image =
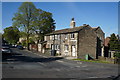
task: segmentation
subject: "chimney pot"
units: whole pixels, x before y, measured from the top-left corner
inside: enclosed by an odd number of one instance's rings
[[[75,27],[75,23],[74,18],[72,18],[70,23],[70,27],[73,28]]]

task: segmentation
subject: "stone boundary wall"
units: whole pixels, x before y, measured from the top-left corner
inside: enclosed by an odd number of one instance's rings
[[[98,59],[101,61],[104,61],[116,64],[117,62],[118,64],[118,59],[109,58],[107,57],[102,57],[100,55]]]
[[[37,50],[37,45],[35,44],[30,44],[30,50],[38,51]]]

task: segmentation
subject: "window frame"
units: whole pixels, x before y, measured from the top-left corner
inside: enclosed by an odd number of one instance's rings
[[[68,34],[65,34],[65,39],[68,39]]]
[[[71,39],[75,39],[75,34],[73,33],[71,33],[70,36]]]
[[[69,46],[68,45],[64,45],[64,49],[66,53],[67,52],[69,51]]]
[[[51,49],[54,50],[55,49],[56,50],[60,50],[60,45],[58,44],[51,44]]]
[[[60,40],[60,35],[58,34],[55,35],[55,40]]]

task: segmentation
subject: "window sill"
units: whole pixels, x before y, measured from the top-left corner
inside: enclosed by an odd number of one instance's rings
[[[65,51],[63,52],[67,52],[69,51]]]
[[[72,40],[76,38],[71,38]]]

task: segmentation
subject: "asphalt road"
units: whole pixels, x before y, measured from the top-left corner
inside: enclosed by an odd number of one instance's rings
[[[54,78],[54,79],[61,78],[69,78],[70,80],[74,80],[74,78],[81,79],[90,79],[92,80],[100,78],[105,78],[109,78],[109,80],[113,80],[117,75],[118,77],[118,65],[116,64],[114,64],[99,63],[87,62],[78,61],[68,60],[61,57],[58,57],[46,56],[39,53],[32,52],[25,50],[19,50],[15,48],[11,50],[13,50],[13,54],[11,55],[2,55],[2,78],[34,78],[34,79],[35,80],[35,78]],[[38,79],[40,80],[42,79]],[[105,79],[106,80],[108,79]]]

